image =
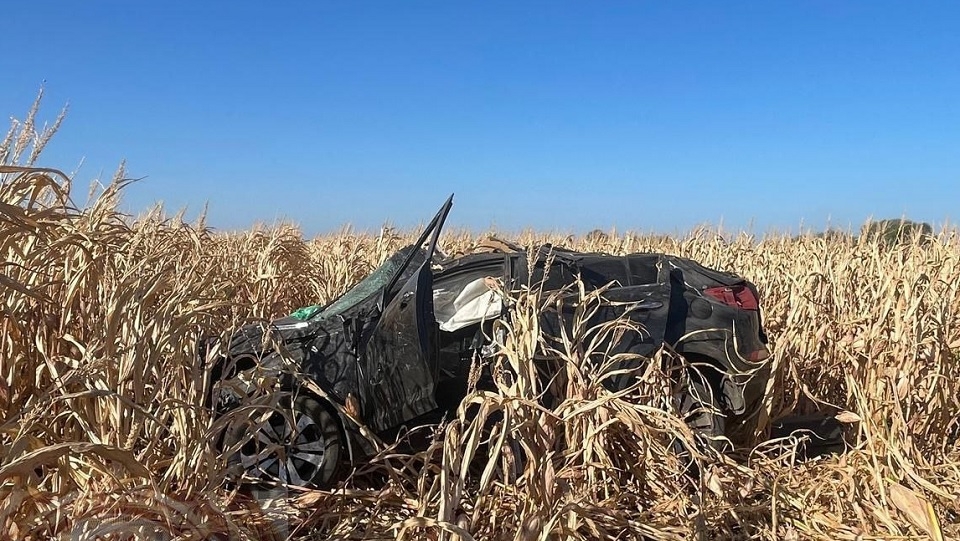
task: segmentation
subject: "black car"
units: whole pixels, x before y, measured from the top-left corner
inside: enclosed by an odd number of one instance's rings
[[[755,286],[734,274],[708,269],[693,261],[668,255],[645,253],[616,256],[543,248],[535,252],[507,249],[447,258],[436,253],[437,238],[453,202],[450,197],[414,244],[400,250],[340,298],[327,305],[306,308],[268,325],[245,325],[233,337],[212,368],[211,403],[224,418],[235,417],[225,441],[234,463],[249,479],[271,479],[295,485],[323,486],[333,480],[341,462],[356,460],[371,450],[366,434],[392,434],[400,427],[439,419],[443,413],[455,409],[467,392],[467,378],[474,358],[485,351],[490,321],[508,315],[495,283],[507,290],[540,283],[545,291],[559,291],[579,279],[587,289],[606,288],[602,296],[611,302],[593,314],[593,323],[625,316],[639,324],[621,335],[608,351],[636,353],[630,358],[648,358],[665,344],[703,368],[678,404],[692,428],[709,437],[725,436],[730,419],[749,420],[764,391],[769,374],[768,355]],[[280,411],[247,407],[245,415],[235,415],[264,374],[273,377]],[[570,319],[563,313],[542,316],[545,332],[556,331]],[[606,380],[614,390],[630,385],[629,378]]]

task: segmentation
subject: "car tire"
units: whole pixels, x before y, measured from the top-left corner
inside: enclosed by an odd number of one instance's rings
[[[677,399],[678,405],[678,412],[697,437],[712,448],[722,452],[730,444],[725,440],[726,432],[726,419],[722,412],[719,400],[715,393],[707,382],[694,379]]]
[[[335,481],[344,453],[344,435],[335,414],[321,402],[310,396],[301,394],[282,401],[280,410],[275,412],[250,435],[239,449],[231,458],[232,465],[242,472],[243,480],[257,484],[268,484],[316,488],[327,488]]]
[[[693,432],[696,449],[701,452],[713,451],[722,453],[731,450],[731,444],[726,438],[726,419],[722,412],[719,399],[708,382],[696,373],[692,373],[689,381],[683,390],[674,397],[676,412]],[[693,458],[687,442],[676,436],[672,445],[674,451],[680,458],[686,474],[695,478],[699,478],[699,465]]]

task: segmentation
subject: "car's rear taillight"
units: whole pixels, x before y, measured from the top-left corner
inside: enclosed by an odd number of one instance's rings
[[[757,297],[751,289],[745,285],[735,285],[733,286],[724,286],[708,288],[703,290],[704,294],[722,303],[735,308],[750,310],[756,310],[760,307]]]

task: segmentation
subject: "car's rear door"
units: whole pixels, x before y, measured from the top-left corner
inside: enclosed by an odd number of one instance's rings
[[[660,254],[634,254],[625,256],[567,253],[553,253],[551,268],[546,274],[543,258],[536,262],[532,276],[535,283],[547,274],[544,285],[547,291],[563,288],[579,279],[587,291],[605,289],[590,309],[578,308],[576,288],[569,295],[570,302],[559,305],[560,313],[549,310],[543,314],[541,324],[548,336],[559,336],[561,321],[569,333],[578,328],[583,331],[581,347],[592,346],[591,357],[595,363],[606,363],[613,358],[620,359],[608,368],[609,373],[618,375],[607,378],[605,382],[610,389],[618,390],[630,384],[633,377],[625,371],[641,367],[663,344],[670,309],[671,289],[668,269],[663,268]],[[625,323],[607,332],[597,332],[602,326],[616,320]]]
[[[429,241],[426,259],[412,272],[408,265],[402,265],[393,281],[385,288],[379,320],[367,340],[360,359],[360,373],[361,406],[364,420],[378,433],[436,409],[437,358],[436,353],[436,323],[434,319],[431,264],[440,230],[452,203],[452,196],[425,230],[417,244]]]

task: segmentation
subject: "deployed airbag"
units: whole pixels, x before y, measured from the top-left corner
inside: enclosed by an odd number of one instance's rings
[[[453,290],[435,289],[434,294],[434,310],[435,316],[441,330],[447,332],[452,332],[483,321],[499,317],[503,307],[502,297],[492,288],[494,281],[490,278],[479,278],[469,282],[461,291]]]

